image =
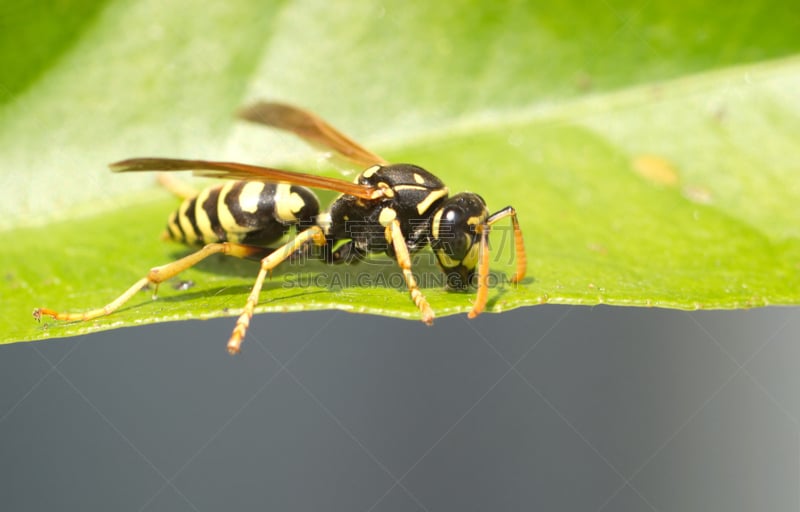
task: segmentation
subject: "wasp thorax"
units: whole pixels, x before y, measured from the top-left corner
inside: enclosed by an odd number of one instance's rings
[[[384,189],[386,198],[397,207],[398,215],[402,218],[420,218],[429,216],[448,193],[448,189],[441,180],[426,170],[418,166],[410,164],[394,164],[381,167],[377,165],[363,171],[357,180],[358,183]]]
[[[365,170],[361,173],[357,179],[357,183],[375,186],[379,186],[382,183],[390,187],[405,186],[409,186],[414,187],[409,189],[427,189],[432,190],[445,188],[444,183],[438,178],[426,170],[418,166],[411,164],[393,164],[384,166],[376,165]]]
[[[346,195],[340,196],[330,207],[330,228],[326,233],[329,238],[337,240],[347,239],[352,241],[358,250],[365,253],[384,252],[393,257],[395,248],[388,243],[386,234],[391,225],[398,223],[409,252],[413,253],[427,244],[431,217],[448,195],[448,190],[441,180],[421,167],[409,164],[394,164],[384,166],[376,165],[365,170],[356,179],[357,184],[366,185],[383,191],[383,196],[373,200]]]
[[[479,234],[478,227],[485,222],[489,214],[484,201],[479,195],[467,192],[458,194],[444,201],[432,218],[430,244],[437,258],[438,264],[446,275],[448,287],[456,289],[462,289],[468,287],[472,281],[479,256]]]

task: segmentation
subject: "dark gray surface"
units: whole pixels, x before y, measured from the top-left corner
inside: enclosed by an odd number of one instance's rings
[[[776,308],[739,312],[686,312],[601,307],[597,308],[542,306],[467,321],[463,316],[439,319],[432,329],[413,322],[333,312],[257,316],[241,356],[231,357],[223,350],[233,319],[152,326],[69,339],[0,347],[0,502],[2,510],[155,510],[498,511],[512,510],[667,511],[797,511],[800,507],[800,309]]]

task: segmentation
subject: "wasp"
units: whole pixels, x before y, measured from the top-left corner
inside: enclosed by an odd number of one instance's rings
[[[526,273],[526,260],[521,229],[514,208],[509,206],[491,215],[483,198],[476,193],[465,192],[450,196],[444,182],[428,171],[413,164],[391,164],[358,144],[313,113],[282,103],[258,102],[238,112],[243,119],[293,133],[312,145],[327,148],[365,169],[352,181],[241,163],[164,158],[133,158],[110,164],[112,172],[167,171],[193,171],[195,175],[227,179],[227,183],[210,187],[198,193],[177,193],[185,197],[179,208],[170,215],[164,237],[201,248],[182,258],[152,269],[121,295],[103,307],[82,313],[67,313],[45,308],[35,308],[33,315],[37,321],[43,316],[66,321],[85,321],[113,313],[143,288],[158,285],[214,254],[261,260],[259,272],[226,347],[232,355],[239,352],[267,275],[292,255],[313,248],[326,263],[355,263],[374,253],[385,253],[397,262],[412,300],[425,324],[432,324],[435,315],[413,275],[411,255],[429,245],[446,277],[447,288],[464,289],[476,281],[477,293],[468,317],[473,318],[485,309],[489,286],[489,235],[491,226],[503,218],[510,218],[514,235],[516,270],[510,281],[517,284]],[[324,212],[312,188],[330,190],[340,194]],[[297,233],[286,242],[280,243],[289,233]]]

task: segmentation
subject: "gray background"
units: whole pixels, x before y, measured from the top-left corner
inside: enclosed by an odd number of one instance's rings
[[[439,319],[431,329],[414,322],[329,311],[257,316],[241,356],[231,357],[223,350],[233,319],[149,326],[69,339],[0,346],[0,507],[4,510],[161,510],[492,511],[518,510],[797,511],[800,507],[800,309],[774,308],[733,312],[689,312],[602,307],[540,306],[467,321],[464,315]]]

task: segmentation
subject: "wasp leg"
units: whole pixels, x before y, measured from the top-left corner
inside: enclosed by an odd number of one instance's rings
[[[261,267],[243,311],[237,321],[236,325],[228,342],[227,347],[230,354],[236,354],[240,351],[240,347],[245,335],[259,298],[260,292],[266,277],[275,267],[287,259],[305,244],[310,241],[319,246],[325,245],[326,241],[322,228],[314,226],[296,235],[294,239],[277,249],[261,260]]]
[[[476,227],[480,234],[477,285],[477,293],[472,309],[468,314],[468,318],[474,318],[483,312],[488,298],[489,278],[489,254],[488,237],[490,228],[487,222]]]
[[[490,230],[490,226],[502,219],[507,217],[511,218],[514,235],[516,266],[515,274],[511,278],[511,283],[518,283],[525,277],[527,261],[522,234],[515,209],[510,206],[492,215],[482,224],[478,228],[480,236],[480,247],[478,267],[478,288],[476,298],[472,309],[468,314],[468,318],[474,318],[484,311],[488,296],[489,278],[489,250],[488,237]]]
[[[177,197],[183,200],[192,198],[197,196],[199,192],[188,184],[174,177],[174,175],[163,172],[162,173],[158,173],[157,178],[158,183],[165,189]]]
[[[33,312],[34,319],[39,320],[43,316],[49,316],[57,320],[74,321],[84,321],[110,314],[115,311],[129,300],[144,287],[150,284],[155,285],[157,290],[158,285],[164,281],[193,266],[210,255],[220,253],[241,258],[246,258],[256,254],[263,254],[264,248],[224,242],[208,244],[201,249],[183,258],[164,265],[152,268],[147,275],[135,283],[127,290],[113,301],[103,307],[82,313],[65,313],[46,308],[36,308]]]
[[[412,273],[411,268],[411,258],[404,238],[400,226],[400,222],[395,218],[390,224],[386,226],[386,238],[388,242],[393,244],[396,259],[402,271],[411,297],[415,304],[421,312],[421,320],[428,325],[432,324],[435,316],[433,311],[419,288],[415,278]]]

